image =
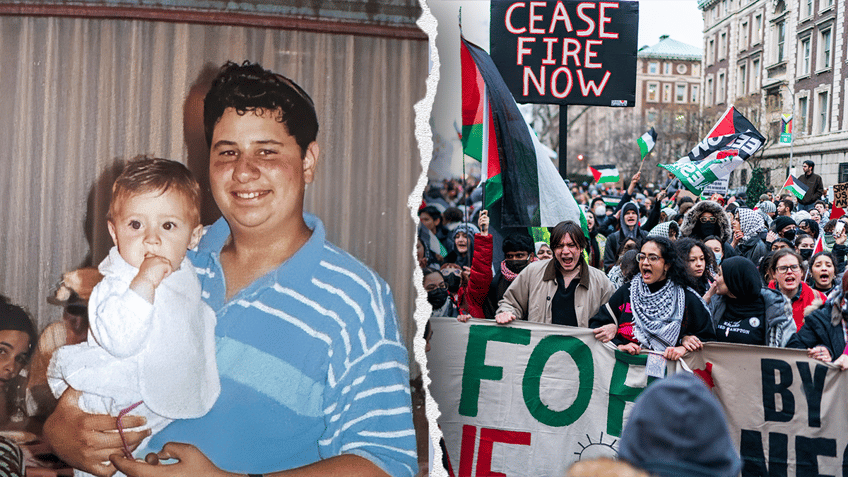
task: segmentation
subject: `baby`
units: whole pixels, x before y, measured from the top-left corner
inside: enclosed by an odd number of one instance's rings
[[[200,187],[186,167],[176,161],[147,158],[129,162],[115,181],[107,219],[108,229],[115,245],[98,267],[104,278],[93,290],[89,303],[88,342],[60,348],[54,355],[48,371],[48,380],[52,391],[58,398],[69,386],[82,392],[78,405],[86,412],[122,416],[128,413],[145,416],[153,433],[158,432],[174,419],[198,418],[210,410],[219,394],[220,386],[215,357],[215,313],[202,301],[200,285],[194,268],[186,257],[186,251],[197,244],[203,231],[200,221]],[[75,475],[88,475],[76,470]]]

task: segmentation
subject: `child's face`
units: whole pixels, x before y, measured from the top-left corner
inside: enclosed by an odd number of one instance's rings
[[[188,199],[174,189],[164,192],[156,191],[126,196],[118,203],[112,218],[108,223],[109,232],[121,256],[131,265],[138,268],[147,256],[158,256],[168,260],[173,270],[178,269],[188,249],[194,247],[201,237],[202,225],[194,225],[196,215]]]

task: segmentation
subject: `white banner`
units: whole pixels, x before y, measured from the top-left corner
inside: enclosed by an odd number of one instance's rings
[[[497,475],[506,476],[563,476],[569,465],[577,460],[617,455],[616,444],[633,402],[647,384],[646,367],[647,355],[632,356],[597,341],[590,329],[520,322],[504,326],[485,320],[472,320],[463,324],[451,318],[435,318],[430,320],[433,332],[428,360],[431,382],[429,390],[438,404],[441,415],[438,421],[444,436],[453,474],[457,476]]]
[[[703,350],[684,356],[685,366],[666,362],[657,355],[630,356],[596,340],[590,329],[518,322],[505,326],[484,319],[461,323],[452,318],[433,318],[428,365],[431,381],[429,388],[440,409],[439,422],[454,476],[564,476],[569,465],[577,460],[617,455],[617,443],[634,401],[652,378],[647,377],[690,368],[705,381],[725,408],[730,431],[744,462],[741,476],[848,476],[848,372],[806,357],[806,351],[707,342]]]
[[[733,437],[743,459],[742,476],[846,476],[848,470],[848,374],[837,367],[808,358],[805,350],[785,349],[715,343],[708,343],[703,350],[687,355],[684,359],[691,369],[705,380],[723,405]]]

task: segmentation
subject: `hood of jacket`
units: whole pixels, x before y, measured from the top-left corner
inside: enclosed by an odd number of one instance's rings
[[[731,224],[725,212],[719,204],[713,201],[707,201],[697,202],[684,216],[682,224],[680,228],[681,236],[686,237],[692,237],[697,221],[704,212],[711,212],[717,219],[716,224],[717,228],[716,235],[718,235],[722,242],[727,242],[732,236],[732,231]],[[693,237],[701,239],[702,237]]]

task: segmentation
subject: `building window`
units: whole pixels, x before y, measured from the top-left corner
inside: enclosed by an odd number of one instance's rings
[[[804,0],[805,6],[805,17],[808,17],[812,16],[814,9],[814,0]]]
[[[827,90],[818,94],[818,126],[817,131],[822,134],[828,132],[828,111],[829,107],[828,96],[829,96]]]
[[[664,84],[663,87],[663,97],[662,101],[665,103],[670,103],[671,101],[671,85],[669,84]]]
[[[760,76],[760,62],[759,58],[752,61],[752,69],[751,78],[752,82],[751,91],[756,91],[760,86],[759,78]]]
[[[696,103],[699,101],[699,85],[692,85],[691,88],[691,102]]]
[[[676,68],[676,72],[681,75],[685,75],[687,68],[686,70],[686,65],[682,63],[679,63]]]
[[[650,82],[647,86],[647,101],[652,102],[658,102],[658,84],[654,82]]]
[[[777,52],[776,62],[782,62],[785,58],[785,35],[786,33],[785,28],[786,26],[784,21],[781,21],[776,24],[776,54]]]
[[[679,103],[687,102],[686,101],[686,91],[687,89],[685,84],[677,84],[676,87],[675,101]]]
[[[800,40],[799,53],[798,51],[799,57],[798,63],[799,65],[799,75],[809,75],[811,68],[811,39],[808,37]]]
[[[718,75],[717,86],[718,89],[716,97],[716,104],[720,104],[725,102],[725,76],[722,72]]]
[[[649,110],[646,115],[646,121],[648,125],[655,125],[657,124],[658,114],[656,110]]]
[[[672,73],[672,64],[669,62],[665,62],[663,65],[663,74],[666,75],[671,75]]]
[[[659,63],[657,62],[649,62],[648,67],[648,73],[651,74],[658,74],[659,70]]]
[[[705,106],[712,106],[714,103],[714,95],[713,78],[708,78],[706,84],[706,88]]]
[[[839,166],[839,178],[838,182],[841,183],[848,181],[848,163],[840,163]]]
[[[797,136],[806,135],[808,130],[807,126],[808,116],[808,99],[806,96],[798,98],[798,116],[795,121],[795,125],[794,129]]]
[[[830,28],[820,31],[819,45],[821,52],[819,60],[820,69],[827,69],[831,67],[831,52],[832,48],[831,41],[832,34]]]
[[[749,42],[748,37],[749,39],[749,29],[748,22],[742,22],[740,30],[741,30],[741,35],[740,50],[744,50],[748,48]]]
[[[747,78],[746,74],[747,72],[745,65],[739,66],[738,90],[738,96],[745,96],[747,93],[746,89],[747,83]]]
[[[726,57],[727,47],[726,49],[727,43],[727,35],[724,31],[720,35],[719,46],[718,44],[719,49],[718,60],[720,61]]]
[[[712,38],[709,40],[709,44],[707,52],[707,64],[709,65],[713,63],[713,57],[715,50],[715,42]]]
[[[700,65],[699,63],[695,63],[691,65],[691,68],[692,76],[696,76],[696,77],[700,76]]]

